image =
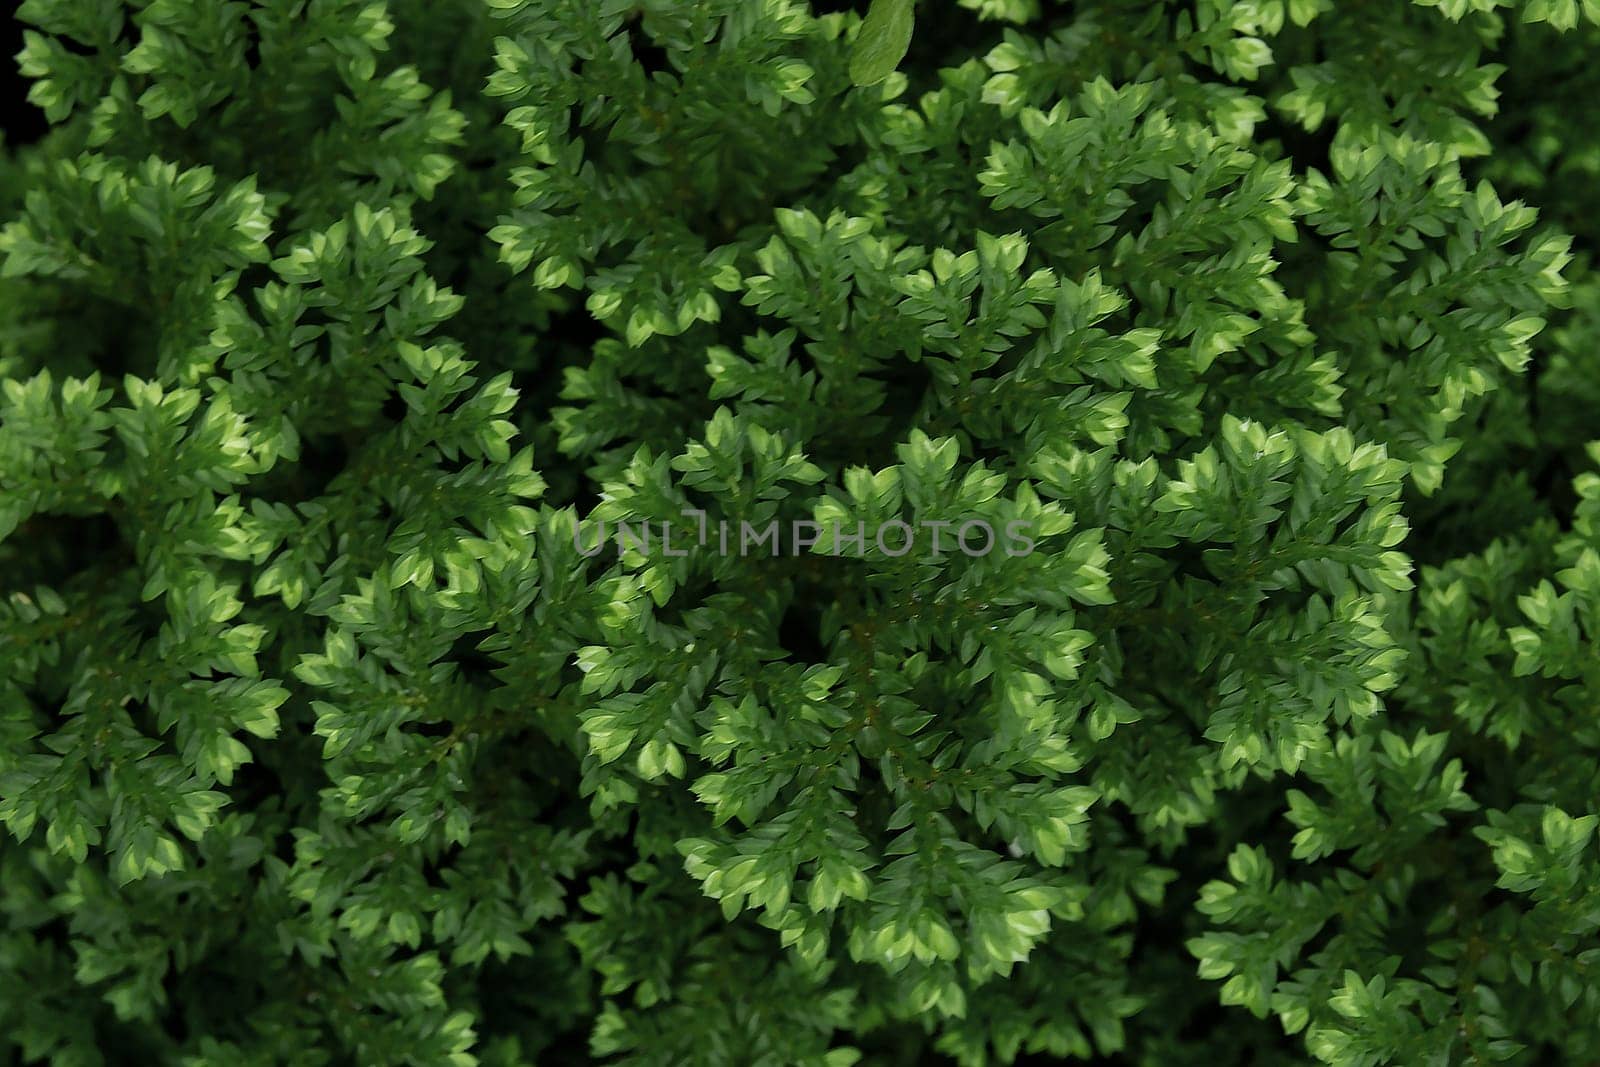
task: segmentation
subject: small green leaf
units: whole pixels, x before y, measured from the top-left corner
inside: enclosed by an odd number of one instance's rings
[[[882,81],[892,74],[908,51],[914,24],[914,0],[874,0],[856,40],[849,71],[852,82],[858,86],[869,86]]]

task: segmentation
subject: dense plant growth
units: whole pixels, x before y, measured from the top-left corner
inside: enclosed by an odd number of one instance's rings
[[[93,1065],[939,1064],[1587,1064],[1600,1059],[1600,423],[1600,283],[1590,268],[1600,161],[1594,0],[922,0],[544,0],[23,0],[18,65],[48,131],[0,152],[0,1003],[0,1062]],[[1027,534],[1028,549],[968,550],[970,524]]]

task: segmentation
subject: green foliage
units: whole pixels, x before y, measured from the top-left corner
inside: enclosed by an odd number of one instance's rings
[[[0,153],[0,1062],[93,1065],[812,1065],[1097,1061],[1157,1065],[1585,1064],[1600,1058],[1600,852],[1596,851],[1600,609],[1600,280],[1593,271],[1600,7],[1588,0],[1081,0],[874,0],[866,15],[786,0],[24,0],[19,66],[49,132]]]

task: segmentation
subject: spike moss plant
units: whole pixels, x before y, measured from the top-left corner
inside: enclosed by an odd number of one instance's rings
[[[348,0],[23,0],[15,106],[43,116],[0,155],[0,1064],[449,1067],[582,1063],[751,1067],[960,1064],[1577,1065],[1600,1061],[1600,284],[1589,263],[1600,228],[1600,5],[1590,0]]]

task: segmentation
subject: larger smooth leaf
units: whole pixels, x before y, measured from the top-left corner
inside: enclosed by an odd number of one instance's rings
[[[855,43],[849,71],[852,82],[859,86],[869,86],[882,81],[893,73],[908,51],[914,24],[914,0],[874,0]]]

